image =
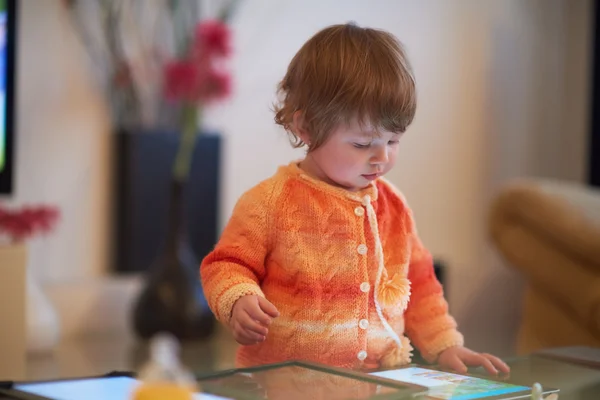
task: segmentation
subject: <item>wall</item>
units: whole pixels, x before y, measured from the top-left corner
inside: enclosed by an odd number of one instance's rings
[[[237,51],[233,66],[237,82],[235,100],[211,113],[209,124],[221,128],[228,138],[225,167],[223,224],[241,193],[273,173],[277,165],[302,155],[301,151],[292,151],[283,132],[273,124],[270,108],[275,88],[293,54],[315,31],[329,24],[351,21],[389,30],[405,43],[416,73],[419,89],[419,104],[416,119],[403,139],[398,166],[388,177],[403,190],[414,210],[423,240],[433,253],[447,262],[449,269],[449,295],[452,309],[473,348],[501,353],[510,353],[519,315],[520,281],[517,275],[499,261],[486,239],[486,214],[489,201],[497,188],[509,178],[522,175],[538,175],[583,180],[587,95],[587,51],[590,1],[503,0],[421,1],[346,1],[342,8],[337,0],[293,2],[247,0],[243,2],[235,22]]]
[[[71,27],[61,1],[20,0],[17,56],[18,80],[17,84],[16,191],[7,201],[13,205],[48,203],[59,207],[62,214],[60,223],[53,235],[30,241],[30,266],[44,282],[62,282],[87,277],[101,275],[106,266],[107,250],[108,141],[110,132],[104,107],[97,93],[93,88],[84,63],[83,53]]]
[[[547,2],[497,2],[487,19],[479,19],[481,25],[476,29],[472,23],[468,33],[470,37],[486,37],[484,49],[484,69],[472,76],[471,80],[480,80],[479,99],[468,106],[469,112],[483,117],[473,128],[485,134],[478,150],[478,158],[471,166],[477,176],[473,182],[470,205],[472,215],[469,240],[463,243],[471,247],[464,264],[466,268],[451,277],[458,292],[452,297],[464,329],[470,336],[475,347],[501,352],[510,352],[519,318],[522,283],[517,275],[500,261],[485,239],[485,217],[489,201],[501,184],[511,177],[527,175],[560,178],[579,181],[584,181],[587,114],[588,30],[589,2]]]

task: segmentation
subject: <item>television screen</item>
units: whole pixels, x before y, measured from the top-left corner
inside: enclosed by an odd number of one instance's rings
[[[14,136],[15,136],[13,119],[14,103],[15,65],[15,61],[16,31],[15,27],[16,21],[16,0],[0,0],[0,194],[11,194],[13,190],[14,156]]]

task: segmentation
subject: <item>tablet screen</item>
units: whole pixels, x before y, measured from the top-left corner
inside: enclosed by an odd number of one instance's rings
[[[99,378],[68,380],[51,382],[17,384],[13,389],[53,399],[68,400],[79,400],[83,399],[90,400],[130,400],[132,392],[139,384],[138,380],[128,377],[108,377],[104,378]],[[232,400],[226,398],[212,395],[205,393],[199,393],[194,396],[194,399],[211,400]]]
[[[421,385],[429,388],[428,396],[434,399],[449,400],[463,400],[482,399],[500,396],[516,395],[521,394],[531,394],[531,388],[525,386],[521,386],[474,377],[428,369],[417,367],[410,367],[401,369],[376,372],[371,374],[377,376],[400,381]]]

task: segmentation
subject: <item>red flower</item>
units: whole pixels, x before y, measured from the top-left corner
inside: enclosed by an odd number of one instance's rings
[[[191,102],[201,102],[204,104],[216,100],[222,99],[226,97],[230,94],[231,88],[230,78],[228,74],[220,71],[207,64],[194,63],[188,60],[177,61],[167,65],[165,72],[165,91],[168,99],[173,100]]]
[[[198,98],[204,103],[224,99],[231,93],[231,80],[229,74],[215,69],[210,69],[205,76],[204,76],[198,91]]]
[[[199,70],[195,64],[186,60],[181,61],[175,61],[166,65],[165,70],[165,89],[166,95],[169,100],[175,100],[192,101],[195,97],[195,93],[199,80]]]
[[[0,206],[0,232],[7,235],[14,241],[20,241],[30,237],[37,233],[46,233],[50,231],[58,220],[59,214],[57,208],[44,206],[34,207],[24,207],[19,211],[11,211]]]
[[[198,24],[195,33],[195,41],[193,46],[184,58],[170,62],[164,68],[164,89],[166,97],[172,101],[200,103],[204,104],[227,97],[231,91],[231,85],[230,76],[218,68],[218,57],[230,54],[229,33],[227,25],[219,21],[209,20]]]
[[[223,56],[227,56],[231,53],[230,38],[230,32],[228,26],[222,22],[217,20],[206,20],[197,25],[195,36],[195,40],[196,46],[195,51],[202,56],[210,56],[214,55]]]

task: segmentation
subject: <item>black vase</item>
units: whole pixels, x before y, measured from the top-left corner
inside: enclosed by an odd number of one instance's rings
[[[173,179],[171,183],[167,230],[165,244],[158,257],[147,272],[143,288],[133,310],[133,327],[136,334],[143,339],[147,339],[160,332],[169,332],[182,341],[205,339],[211,336],[217,323],[207,303],[201,285],[199,271],[199,262],[190,246],[184,223],[184,195],[185,183]]]

